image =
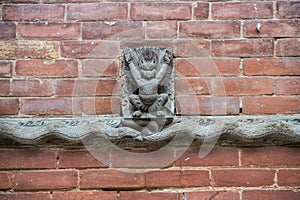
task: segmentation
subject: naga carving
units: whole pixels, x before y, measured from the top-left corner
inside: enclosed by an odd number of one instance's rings
[[[122,111],[125,118],[147,119],[154,118],[172,118],[174,111],[174,92],[173,69],[173,65],[172,61],[173,55],[172,50],[169,48],[160,49],[160,48],[146,46],[134,49],[126,48],[123,50],[122,75]]]

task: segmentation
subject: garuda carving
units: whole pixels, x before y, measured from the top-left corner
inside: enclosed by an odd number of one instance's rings
[[[174,108],[174,96],[173,67],[172,61],[173,55],[172,50],[168,48],[161,49],[159,48],[146,46],[134,49],[126,48],[123,51],[122,76],[122,110],[124,118],[138,118],[142,119],[149,118],[170,118],[173,116]]]

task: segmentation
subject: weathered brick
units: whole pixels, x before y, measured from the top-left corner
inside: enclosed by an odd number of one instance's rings
[[[78,76],[78,62],[75,60],[54,60],[49,61],[45,60],[18,60],[16,63],[16,75],[19,76],[43,77],[74,77]]]
[[[205,40],[176,40],[174,43],[173,50],[174,48],[174,56],[177,57],[208,57],[210,54],[210,42]]]
[[[0,75],[1,79],[3,77],[11,77],[12,75],[12,62],[6,61],[0,61]]]
[[[13,174],[10,172],[0,172],[0,188],[1,190],[6,189],[11,189],[13,186]]]
[[[28,99],[30,98],[26,99],[22,99],[21,101],[21,105],[20,112],[24,114],[41,115],[47,115],[66,114],[72,114],[81,113],[81,109],[76,100],[77,99],[71,98],[36,98]]]
[[[244,37],[293,37],[300,34],[300,31],[298,27],[300,26],[300,21],[298,20],[268,20],[266,21],[259,21],[261,25],[261,30],[258,32],[256,29],[256,25],[259,22],[250,21],[248,21],[244,22],[244,29],[243,31]]]
[[[189,200],[198,200],[203,199],[207,200],[212,199],[229,200],[240,200],[240,196],[238,191],[229,191],[231,190],[225,191],[220,190],[216,191],[202,191],[188,192],[184,192],[184,196],[182,195],[180,196],[184,197]],[[181,199],[183,199],[182,197]]]
[[[0,114],[3,115],[10,115],[17,114],[19,110],[19,100],[14,98],[12,100],[11,98],[9,99],[5,98],[7,99],[0,99]]]
[[[300,38],[288,38],[286,39],[279,39],[277,40],[276,49],[276,55],[279,56],[300,56],[300,50],[299,52],[300,46]]]
[[[6,20],[20,20],[45,21],[62,21],[64,18],[64,12],[65,10],[63,5],[47,4],[21,4],[17,5],[3,5],[3,19]]]
[[[55,152],[51,151],[46,151],[38,150],[40,151],[32,150],[1,150],[0,153],[0,169],[21,169],[40,168],[38,169],[45,168],[55,168],[56,166],[56,156]]]
[[[95,98],[88,98],[83,100],[83,113],[88,114],[119,114],[120,112],[120,99],[115,97],[108,97],[100,98],[102,97],[99,97]]]
[[[211,185],[215,187],[251,187],[270,186],[274,184],[274,182],[275,170],[259,169],[247,169],[243,168],[241,169],[213,169],[212,172],[212,180]]]
[[[274,44],[274,43],[273,39],[250,39],[248,40],[233,40],[217,41],[213,41],[212,44],[212,54],[216,56],[220,56],[239,57],[245,57],[266,56],[273,56]]]
[[[296,94],[300,94],[300,78],[298,77],[291,77],[287,78],[280,78],[276,79],[276,93],[278,94],[287,95]]]
[[[53,196],[53,200],[92,200],[96,199],[105,200],[115,200],[119,197],[117,197],[117,192],[113,191],[100,191],[102,192],[96,191],[88,191],[84,192],[54,192],[52,196]]]
[[[177,23],[174,21],[153,21],[147,23],[146,33],[149,38],[155,38],[159,39],[164,38],[176,38],[177,36]]]
[[[171,40],[165,39],[164,40],[158,39],[152,39],[150,40],[129,40],[121,41],[121,45],[120,43],[122,50],[125,47],[133,48],[137,48],[143,46],[154,46],[160,48],[165,48],[169,47],[174,49],[173,47],[175,42]]]
[[[180,35],[178,35],[182,38],[190,37],[203,38],[236,38],[240,36],[240,22],[232,21],[206,21],[208,22],[202,21],[190,21],[186,22],[181,22],[180,25],[179,31]]]
[[[186,115],[217,115],[238,114],[239,112],[239,99],[234,97],[208,97],[186,96],[178,96],[176,100],[176,106],[177,114]]]
[[[272,94],[274,93],[273,88],[273,79],[271,78],[260,78],[238,77],[230,78],[232,77],[227,77],[225,78],[216,78],[214,81],[213,90],[215,95],[219,95],[223,96],[224,95],[229,96],[236,95],[234,96],[247,95],[257,95],[268,94]]]
[[[145,185],[145,175],[142,173],[134,173],[126,172],[115,170],[84,170],[80,171],[80,188],[85,188],[83,189],[92,188],[124,188],[143,188]]]
[[[175,62],[176,69],[176,73],[181,75],[182,76],[204,76],[217,75],[222,76],[233,75],[237,75],[239,74],[239,70],[240,60],[235,58],[229,59],[224,59],[220,58],[215,59],[205,58],[190,58],[188,59],[176,59]]]
[[[280,169],[278,173],[278,185],[281,186],[291,186],[289,187],[295,186],[299,186],[300,184],[300,170],[298,169]]]
[[[120,200],[127,200],[138,199],[149,200],[160,199],[169,200],[173,200],[178,198],[178,194],[177,193],[165,192],[135,192],[125,191],[121,191],[120,194]]]
[[[23,193],[17,192],[19,193],[0,193],[0,199],[3,200],[21,200],[19,199],[26,200],[50,200],[50,194],[47,192],[36,192],[32,193],[26,192],[21,192]]]
[[[59,43],[54,41],[0,41],[0,59],[12,59],[33,58],[37,58],[48,59],[57,58],[59,55]]]
[[[300,8],[300,2],[298,1],[278,1],[277,4],[277,17],[280,18],[299,18],[300,16],[299,10]]]
[[[96,168],[107,167],[107,164],[105,164],[109,162],[109,155],[104,153],[106,152],[104,150],[103,152],[96,150],[92,150],[92,152],[97,154],[97,157],[94,157],[94,156],[91,152],[83,150],[77,150],[75,151],[63,151],[59,152],[59,168],[85,168],[94,167]],[[106,160],[106,163],[102,163],[101,161],[102,160]],[[101,156],[101,160],[98,159],[96,159],[100,157]]]
[[[62,42],[61,45],[62,56],[64,57],[71,58],[116,58],[120,56],[120,42],[114,41],[103,41],[99,42],[89,41],[80,42],[74,41],[70,41],[68,42]]]
[[[183,154],[175,163],[176,166],[196,166],[194,167],[203,166],[238,166],[239,162],[238,157],[238,153],[237,149],[233,148],[214,148],[209,154],[202,158],[201,159],[199,155],[200,149],[190,149]],[[178,156],[176,152],[176,157]]]
[[[290,190],[244,190],[242,193],[242,199],[245,200],[261,199],[266,200],[280,200],[284,199],[295,200],[300,198],[300,193],[296,191]]]
[[[244,19],[263,18],[272,18],[273,16],[273,7],[272,2],[229,2],[227,3],[213,3],[212,6],[212,18],[215,19]]]
[[[300,112],[300,100],[298,97],[294,96],[275,96],[273,97],[245,97],[243,100],[243,113],[246,114],[280,114],[278,113],[285,114],[296,114]]]
[[[271,167],[278,166],[300,166],[300,153],[298,149],[296,148],[287,148],[265,147],[263,148],[243,148],[241,151],[241,165],[246,166],[267,166]]]
[[[180,79],[176,79],[175,84],[175,88],[176,94],[180,95],[189,94],[195,94],[193,95],[200,94],[210,94],[211,92],[211,79],[204,78],[206,79],[200,78],[191,78],[185,79],[187,78],[184,78]]]
[[[10,92],[10,83],[9,79],[2,79],[4,80],[0,80],[0,96],[9,96]]]
[[[51,81],[46,80],[14,80],[10,82],[10,96],[52,96],[54,93],[54,88]]]
[[[115,22],[96,22],[84,23],[82,29],[82,35],[83,39],[142,39],[145,37],[145,33],[144,29],[143,24],[142,22],[130,21],[117,21]]]
[[[247,75],[300,75],[300,67],[299,69],[300,63],[300,58],[294,58],[290,57],[292,58],[253,58],[245,59],[243,64],[244,74]]]
[[[196,6],[194,8],[194,17],[197,19],[207,19],[209,14],[209,4],[207,3],[197,2]]]
[[[146,173],[146,187],[149,188],[155,188],[174,187],[192,187],[209,186],[209,172],[206,170],[160,170],[158,171],[154,171]]]
[[[52,189],[59,189],[76,188],[77,186],[77,171],[73,170],[45,170],[41,171],[19,171],[14,173],[14,189],[17,190],[31,190]]]
[[[67,19],[86,20],[117,20],[126,19],[127,17],[128,7],[126,3],[105,3],[101,2],[103,3],[75,4],[69,4],[67,7]]]
[[[119,70],[118,64],[118,60],[114,59],[86,59],[82,61],[82,76],[91,77],[117,77],[118,73],[118,68]]]
[[[38,23],[32,24],[26,23],[22,23],[17,25],[17,32],[18,38],[31,39],[79,39],[80,35],[80,24],[78,23]]]
[[[16,37],[16,25],[14,23],[8,22],[0,22],[0,39],[12,39]],[[0,8],[1,10],[1,6]]]
[[[136,20],[178,20],[191,19],[192,7],[190,3],[169,3],[163,2],[165,3],[132,3],[131,6],[131,10],[130,15],[131,19]]]

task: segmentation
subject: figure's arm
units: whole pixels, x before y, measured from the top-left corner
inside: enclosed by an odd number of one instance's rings
[[[170,66],[171,58],[172,53],[170,49],[166,49],[165,52],[165,56],[164,54],[163,60],[164,64],[163,62],[162,66],[156,75],[156,79],[158,80],[158,83],[161,82],[162,78],[163,79],[167,72],[168,67]]]
[[[136,65],[134,64],[133,59],[133,52],[130,48],[126,48],[125,50],[124,48],[124,54],[125,60],[127,63],[129,67],[130,71],[131,74],[133,78],[137,85],[138,86],[142,85],[141,75]]]

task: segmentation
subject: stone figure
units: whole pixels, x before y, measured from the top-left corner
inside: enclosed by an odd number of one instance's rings
[[[173,78],[172,74],[173,72],[172,60],[173,54],[170,48],[161,49],[154,47],[141,47],[136,49],[126,48],[123,51],[122,82],[122,109],[124,117],[129,118],[165,118],[172,117],[174,108],[173,104],[174,99]]]

